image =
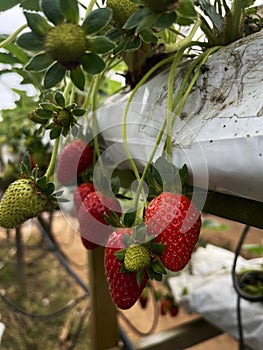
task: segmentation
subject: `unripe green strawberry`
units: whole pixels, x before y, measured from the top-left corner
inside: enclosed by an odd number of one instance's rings
[[[130,1],[131,0],[107,0],[107,7],[111,8],[113,11],[113,16],[114,24],[115,24],[117,28],[121,29],[127,20],[132,14],[138,10],[138,6]]]
[[[56,113],[54,118],[53,120],[56,125],[62,127],[69,127],[71,124],[74,117],[70,111],[64,108],[62,109],[61,109]]]
[[[179,5],[179,0],[143,0],[143,2],[148,8],[154,12],[164,12],[173,10],[173,9]]]
[[[48,208],[49,204],[49,200],[45,193],[41,191],[33,180],[28,178],[23,178],[17,180],[10,184],[5,193],[0,203],[0,226],[7,228],[13,228],[23,223],[28,219],[36,216]]]
[[[131,246],[127,248],[124,259],[124,263],[125,267],[128,271],[138,271],[143,269],[147,267],[150,263],[150,255],[149,251],[145,246],[141,245],[131,245]]]
[[[53,59],[57,61],[63,65],[68,68],[73,68],[79,64],[79,59],[82,57],[86,50],[87,46],[86,36],[84,30],[79,26],[75,24],[71,23],[63,23],[51,28],[47,34],[45,41],[45,50],[47,55]]]

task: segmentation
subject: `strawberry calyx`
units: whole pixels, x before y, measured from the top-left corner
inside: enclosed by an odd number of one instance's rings
[[[32,163],[30,154],[26,153],[24,158],[21,164],[21,172],[18,179],[24,179],[31,180],[31,184],[35,191],[37,193],[47,201],[47,205],[46,209],[56,208],[57,202],[63,202],[68,201],[61,197],[63,191],[54,192],[55,188],[54,183],[48,181],[47,176],[38,177],[38,173],[39,169],[36,163],[32,169]]]
[[[54,96],[55,103],[48,102],[40,103],[38,108],[35,109],[31,114],[30,119],[35,122],[44,125],[45,129],[50,129],[50,138],[53,139],[57,138],[61,134],[66,137],[71,129],[73,133],[75,128],[77,128],[77,119],[85,114],[86,110],[78,108],[75,103],[66,105],[65,100],[61,92],[57,91]]]
[[[150,279],[154,279],[161,282],[163,275],[166,275],[166,269],[161,261],[160,257],[163,253],[165,246],[160,243],[156,243],[153,236],[147,236],[146,226],[142,225],[137,227],[132,227],[132,235],[126,234],[123,235],[122,242],[125,248],[119,250],[114,253],[115,257],[122,262],[120,269],[122,273],[128,273],[136,272],[137,284],[140,285],[145,275],[145,271],[146,271]]]
[[[188,174],[188,170],[185,164],[180,168],[175,167],[175,165],[170,162],[163,157],[159,157],[156,162],[151,164],[148,169],[146,175],[146,181],[149,187],[149,191],[148,200],[151,200],[159,195],[164,192],[168,192],[182,194],[186,195]]]

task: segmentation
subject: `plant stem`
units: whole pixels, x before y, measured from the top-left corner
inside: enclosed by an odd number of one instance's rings
[[[45,174],[46,178],[48,179],[53,175],[56,161],[58,150],[60,139],[60,135],[59,137],[55,139],[54,146],[52,152],[51,158],[48,169],[47,170]]]
[[[173,121],[173,127],[178,116],[186,100],[192,89],[192,88],[199,76],[202,65],[206,62],[209,56],[214,52],[218,50],[221,46],[217,46],[209,49],[199,56],[197,60],[194,62],[192,64],[185,75],[184,79],[181,85],[181,87],[176,97],[176,101],[180,102],[179,101],[180,95],[182,95],[182,93],[186,85],[186,83],[193,70],[196,66],[198,63],[198,67],[195,72],[193,77],[190,82],[184,94],[178,107],[177,107]],[[177,103],[175,104],[174,102],[174,110],[175,108]]]
[[[91,0],[88,7],[86,11],[86,16],[90,13],[91,13],[93,8],[96,3],[96,0]]]
[[[27,24],[24,24],[13,33],[10,36],[0,43],[0,48],[3,48],[10,43],[16,38],[19,33],[27,27]]]

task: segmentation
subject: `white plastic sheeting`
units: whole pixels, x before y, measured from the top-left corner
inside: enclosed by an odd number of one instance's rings
[[[234,291],[231,274],[231,269],[233,264],[234,254],[228,250],[208,244],[206,248],[200,247],[192,254],[191,265],[191,273],[187,267],[177,276],[170,278],[169,282],[174,296],[181,304],[188,313],[196,313],[201,315],[210,322],[232,336],[238,338],[237,316],[236,312],[237,296],[236,292]],[[252,303],[242,299],[241,304],[244,339],[245,343],[254,350],[263,350],[263,304],[259,302]],[[248,269],[262,270],[263,258],[246,260],[239,256],[237,266],[237,271]],[[184,290],[187,290],[187,295],[182,295]]]
[[[263,100],[262,96],[263,88],[263,30],[221,49],[209,58],[202,73],[199,77],[177,119],[173,132],[173,163],[179,167],[187,163],[190,176],[190,182],[196,186],[261,201],[263,201]],[[167,88],[169,68],[154,77],[142,86],[136,94],[129,110],[127,120],[127,138],[129,149],[140,169],[145,165],[166,114],[167,98],[168,93]],[[128,168],[127,155],[123,149],[122,121],[124,109],[129,96],[129,93],[115,95],[106,102],[105,107],[98,110],[98,127],[104,139],[107,156],[115,164]],[[179,88],[187,68],[187,64],[181,64],[174,75],[175,95]],[[154,159],[160,155],[163,145],[162,141]]]

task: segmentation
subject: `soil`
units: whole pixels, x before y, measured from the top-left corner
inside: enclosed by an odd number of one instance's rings
[[[78,234],[68,225],[68,221],[61,214],[57,213],[54,221],[54,225],[53,229],[55,236],[59,242],[62,249],[68,257],[74,268],[83,280],[88,283],[87,276],[86,250],[81,243]],[[236,246],[244,225],[210,215],[205,215],[203,219],[207,219],[213,223],[212,227],[207,227],[202,229],[201,236],[206,242],[229,249],[233,251]],[[154,318],[153,303],[152,301],[145,311],[137,302],[134,307],[129,310],[122,312],[136,328],[143,333],[147,333],[151,327]],[[238,342],[227,334],[223,334],[188,349],[193,350],[207,350],[205,349],[222,350],[229,349],[238,350]],[[189,315],[180,307],[177,317],[171,317],[170,315],[160,316],[158,322],[157,326],[154,332],[165,330],[193,319],[199,315]],[[262,243],[262,230],[251,228],[245,243]],[[121,317],[119,317],[120,324],[126,332],[128,336],[132,341],[136,341],[140,335],[133,331]],[[247,258],[254,257],[243,250],[242,255]]]

